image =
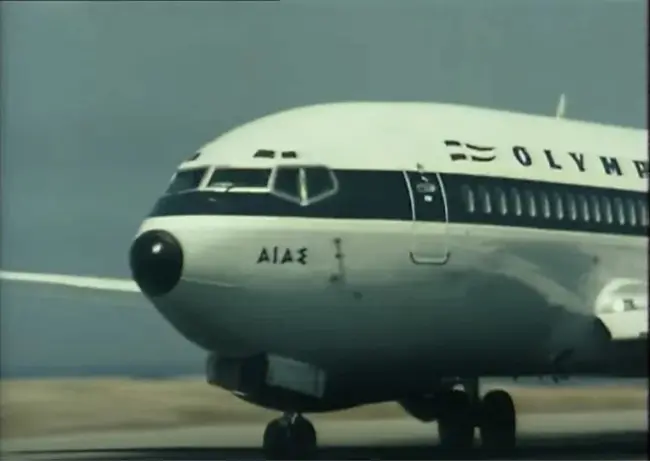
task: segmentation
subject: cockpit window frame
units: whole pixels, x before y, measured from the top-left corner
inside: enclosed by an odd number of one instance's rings
[[[279,198],[304,207],[309,206],[329,198],[338,194],[339,190],[339,183],[335,173],[328,165],[320,164],[290,163],[292,164],[276,165],[272,170],[268,184],[270,194]],[[278,172],[284,169],[298,169],[298,175],[300,183],[297,188],[301,191],[301,197],[295,196],[276,190],[274,186],[277,178]],[[321,168],[325,169],[328,173],[332,182],[332,189],[317,195],[313,197],[309,197],[308,176],[308,169]]]
[[[230,165],[216,165],[211,167],[208,176],[207,174],[207,179],[200,189],[207,191],[226,193],[270,193],[271,189],[271,179],[273,174],[274,168],[256,168],[242,167]],[[265,186],[249,186],[245,187],[237,186],[230,188],[224,185],[218,186],[211,186],[210,182],[217,170],[260,170],[269,171],[269,176]]]
[[[180,168],[174,172],[169,181],[166,189],[163,195],[172,195],[183,194],[193,192],[200,189],[205,182],[207,178],[211,177],[212,168],[203,164],[202,166],[193,166],[184,168]],[[203,174],[199,182],[193,187],[181,190],[175,190],[169,191],[172,185],[180,173],[184,173],[194,171],[199,171],[203,169]]]

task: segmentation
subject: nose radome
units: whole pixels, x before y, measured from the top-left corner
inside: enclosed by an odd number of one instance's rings
[[[176,238],[168,232],[160,230],[151,230],[143,233],[136,238],[131,247],[129,257],[132,276],[134,280],[144,294],[152,297],[161,296],[170,292],[178,283],[181,277],[183,268],[183,252],[180,244]]]

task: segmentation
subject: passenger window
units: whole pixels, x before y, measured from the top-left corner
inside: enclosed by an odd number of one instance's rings
[[[577,209],[575,200],[574,196],[570,193],[567,193],[565,197],[569,216],[570,220],[575,221],[577,218]]]
[[[521,198],[517,189],[513,188],[510,191],[511,202],[513,206],[515,213],[518,217],[522,215],[522,207]]]
[[[621,225],[625,225],[625,215],[622,201],[619,197],[615,197],[614,200],[614,208],[618,219],[618,223]]]
[[[540,194],[541,199],[543,216],[547,219],[550,218],[551,212],[550,207],[550,203],[548,197],[548,195],[543,191],[541,191]]]
[[[635,227],[637,224],[637,219],[635,207],[633,202],[632,199],[627,199],[626,201],[628,214],[627,212],[629,224]]]
[[[496,192],[498,198],[500,214],[505,215],[508,213],[507,199],[505,194],[503,190],[497,187]]]
[[[275,195],[286,200],[305,206],[309,205],[334,195],[337,191],[338,185],[336,178],[333,172],[326,167],[318,166],[295,166],[285,167],[277,167],[272,175],[271,184],[271,192]]]
[[[585,197],[581,195],[578,196],[578,201],[583,222],[589,222],[590,220],[590,214],[589,205]]]
[[[601,199],[604,216],[606,223],[611,224],[613,221],[612,205],[608,197],[604,196]]]
[[[190,190],[197,189],[206,173],[209,168],[195,168],[193,169],[189,169],[177,171],[171,180],[166,192],[168,194],[177,193]]]
[[[561,220],[564,218],[564,208],[563,204],[562,199],[559,193],[555,192],[553,195],[554,199],[555,211],[555,215],[556,219]]]
[[[489,194],[489,192],[484,186],[480,186],[479,189],[479,196],[483,206],[482,207],[484,213],[489,214],[491,213],[492,209],[491,198]]]
[[[536,217],[537,213],[537,209],[534,195],[530,190],[526,190],[525,194],[526,194],[527,201],[528,213],[530,217]]]
[[[637,200],[637,207],[639,219],[642,226],[648,226],[648,217],[646,203],[645,201],[641,199],[642,200]]]
[[[589,197],[591,204],[591,211],[595,222],[600,223],[601,219],[601,213],[599,201],[597,196],[593,195],[590,195]]]
[[[462,192],[466,207],[466,210],[470,213],[474,213],[475,211],[475,200],[473,192],[471,188],[467,185],[463,185],[462,190]]]
[[[267,189],[271,171],[270,169],[252,169],[230,168],[224,168],[218,167],[213,173],[206,187],[211,188],[225,189],[227,191],[241,189],[247,189],[252,188]]]

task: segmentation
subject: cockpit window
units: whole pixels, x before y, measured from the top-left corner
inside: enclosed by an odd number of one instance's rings
[[[252,169],[230,168],[216,168],[212,175],[207,186],[209,188],[224,189],[227,191],[233,190],[257,188],[267,190],[269,179],[271,173],[271,169]]]
[[[302,194],[300,188],[301,179],[300,174],[301,168],[278,168],[275,173],[272,185],[272,191],[277,195],[283,198],[300,203]]]
[[[335,194],[338,189],[338,185],[335,173],[326,167],[320,166],[282,166],[276,168],[272,176],[271,183],[271,192],[275,195],[281,198],[301,205],[306,206],[325,199]]]
[[[150,216],[215,215],[346,219],[395,220],[412,222],[413,218],[408,186],[402,171],[391,171],[329,170],[319,167],[283,165],[272,173],[269,189],[234,189],[229,194],[218,188],[208,188],[181,194],[168,194],[158,201]],[[301,194],[308,199],[301,202]]]
[[[335,174],[325,167],[311,167],[307,169],[307,182],[309,197],[311,201],[315,200],[319,197],[334,193],[337,188],[337,184]]]
[[[177,171],[173,177],[167,189],[166,193],[171,194],[196,189],[200,184],[208,168],[195,168],[193,169],[189,169]]]

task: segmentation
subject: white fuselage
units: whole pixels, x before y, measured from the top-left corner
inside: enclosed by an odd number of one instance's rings
[[[415,265],[409,256],[413,241],[412,223],[281,219],[249,217],[194,217],[190,218],[158,218],[147,221],[142,228],[165,228],[188,244],[186,274],[175,292],[153,303],[189,339],[209,349],[237,354],[274,353],[333,369],[374,368],[417,361],[446,368],[461,363],[465,366],[481,364],[495,373],[517,373],[516,368],[527,362],[533,368],[543,366],[544,351],[550,332],[565,311],[593,316],[594,300],[610,279],[636,277],[645,269],[646,243],[640,237],[588,236],[577,233],[511,229],[487,226],[446,225],[446,237],[440,225],[430,224],[430,238],[448,242],[450,256],[445,265]],[[308,266],[255,265],[260,247],[309,247]],[[341,238],[343,259],[339,267],[334,239]]]
[[[187,338],[207,349],[229,355],[274,354],[310,363],[333,372],[428,367],[444,374],[532,374],[547,367],[550,354],[559,352],[563,346],[588,342],[586,325],[595,317],[596,298],[613,280],[631,279],[643,284],[647,277],[647,241],[641,232],[597,232],[578,228],[550,228],[544,225],[504,225],[501,221],[471,222],[453,218],[462,201],[452,198],[444,174],[466,174],[484,178],[524,179],[550,185],[579,186],[596,190],[641,192],[647,184],[631,158],[641,159],[639,136],[617,131],[606,132],[602,139],[614,139],[608,147],[596,135],[600,129],[576,125],[574,139],[563,121],[522,121],[513,114],[501,119],[497,113],[473,114],[465,122],[463,109],[439,107],[429,126],[421,117],[426,108],[406,105],[335,107],[329,111],[321,107],[272,116],[228,134],[203,148],[201,155],[181,165],[185,169],[195,164],[211,168],[274,168],[282,159],[250,159],[256,150],[266,148],[306,153],[293,163],[348,169],[374,168],[399,172],[414,171],[443,174],[441,191],[444,197],[444,219],[423,222],[416,215],[410,220],[311,217],[196,213],[149,217],[139,231],[166,230],[178,239],[185,255],[182,279],[168,295],[150,298],[158,310]],[[464,163],[460,168],[448,159],[443,140],[462,139],[501,147],[500,156],[492,163]],[[622,176],[606,176],[597,155],[568,156],[572,149],[592,151],[603,146],[609,155],[621,154]],[[305,264],[258,263],[262,249],[297,252],[306,248]],[[512,156],[512,146],[523,144],[531,151],[532,168],[521,167],[522,157]],[[558,160],[554,169],[543,163],[544,132]],[[404,206],[413,209],[415,189],[412,183]],[[354,113],[358,119],[345,120],[346,113]]]

